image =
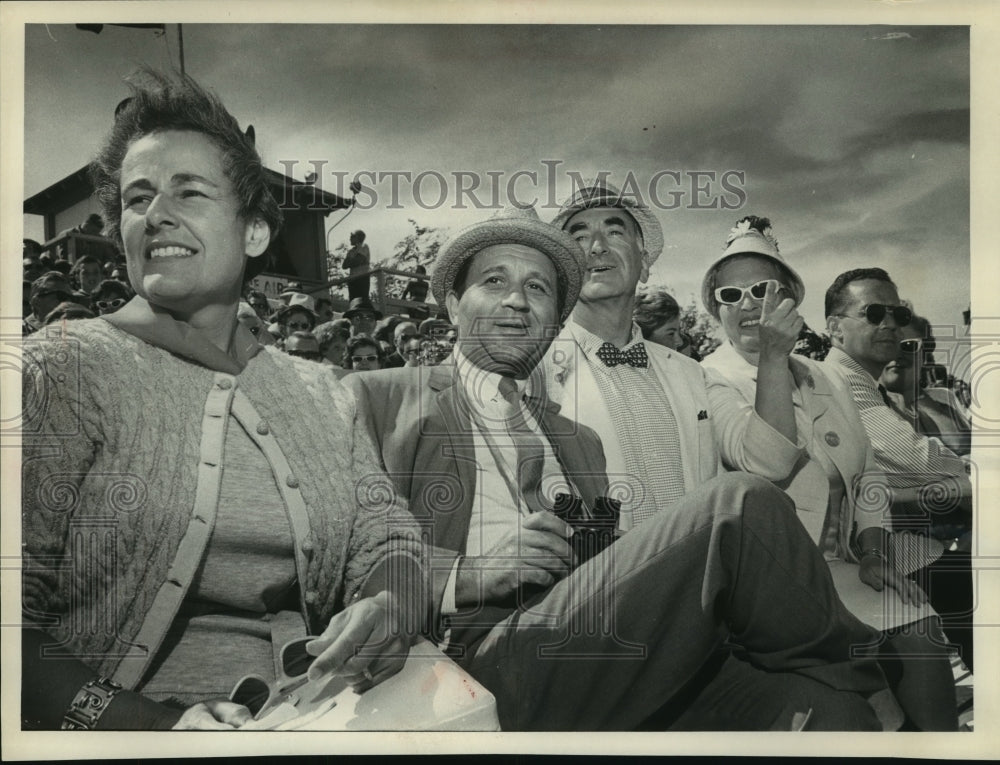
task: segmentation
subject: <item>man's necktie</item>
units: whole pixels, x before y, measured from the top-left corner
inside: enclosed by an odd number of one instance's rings
[[[508,433],[516,446],[516,482],[521,498],[531,513],[548,510],[542,500],[540,491],[544,459],[544,446],[540,437],[530,429],[525,418],[516,384],[511,378],[503,377],[498,388],[507,404],[505,422]]]
[[[608,367],[614,367],[620,364],[626,364],[633,367],[646,368],[648,364],[648,357],[643,342],[636,342],[627,350],[622,350],[609,342],[605,342],[597,349],[597,357]]]

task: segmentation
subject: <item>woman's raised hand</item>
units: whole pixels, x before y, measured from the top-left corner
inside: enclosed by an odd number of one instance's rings
[[[781,298],[781,285],[775,280],[769,280],[763,300],[759,323],[759,353],[762,358],[780,358],[789,356],[805,322],[796,310],[794,299],[790,297]]]

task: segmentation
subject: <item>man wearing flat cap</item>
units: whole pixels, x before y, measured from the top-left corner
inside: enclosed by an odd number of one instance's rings
[[[633,320],[637,284],[647,282],[649,270],[663,249],[662,227],[649,209],[606,182],[594,181],[577,190],[564,204],[552,222],[576,241],[584,275],[580,298],[567,325],[546,356],[546,382],[549,395],[562,406],[562,414],[597,431],[603,443],[611,481],[627,487],[628,501],[623,503],[619,527],[624,531],[640,524],[655,513],[662,512],[719,472],[721,463],[710,414],[704,372],[698,364],[681,353],[655,343],[644,343],[640,329]]]
[[[884,689],[884,678],[874,661],[850,658],[851,647],[871,643],[875,632],[847,613],[837,599],[826,566],[795,517],[791,501],[764,479],[731,473],[705,485],[646,523],[642,533],[627,534],[589,558],[578,541],[584,531],[561,518],[566,506],[596,510],[607,505],[608,486],[600,443],[592,431],[561,416],[542,390],[537,364],[575,304],[582,280],[575,243],[561,231],[540,221],[532,209],[508,210],[459,232],[440,250],[431,288],[460,332],[451,365],[355,373],[346,380],[370,426],[387,473],[428,533],[446,630],[437,635],[457,660],[495,695],[504,730],[634,729],[646,724],[678,729],[879,729],[877,717],[864,697]],[[718,668],[730,664],[727,640],[739,645],[751,661],[735,663],[739,678]]]

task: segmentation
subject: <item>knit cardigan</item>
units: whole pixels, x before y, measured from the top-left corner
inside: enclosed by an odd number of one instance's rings
[[[59,651],[73,654],[102,674],[112,674],[139,629],[155,595],[166,579],[194,506],[206,398],[218,374],[136,338],[100,319],[68,322],[25,340],[23,355],[23,609],[26,622],[49,632],[60,644]],[[365,582],[392,552],[423,560],[415,523],[382,471],[368,435],[358,419],[354,399],[326,367],[267,348],[250,359],[245,369],[232,379],[262,417],[291,466],[309,517],[309,539],[295,541],[309,551],[305,573],[299,571],[304,616],[311,631],[322,630],[331,616],[361,595]]]

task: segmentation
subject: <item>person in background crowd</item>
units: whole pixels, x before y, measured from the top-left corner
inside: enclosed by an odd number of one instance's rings
[[[383,354],[382,369],[402,367],[405,362],[399,354],[395,341],[395,329],[407,322],[401,316],[391,315],[378,321],[373,337],[379,344]]]
[[[381,473],[368,436],[356,423],[354,397],[331,375],[312,363],[260,345],[235,318],[243,284],[264,268],[264,254],[282,219],[255,148],[219,100],[182,75],[176,80],[147,71],[151,86],[134,86],[93,165],[92,176],[113,237],[124,246],[137,296],[115,314],[72,323],[24,342],[23,398],[46,406],[24,407],[22,486],[60,488],[57,492],[26,490],[22,497],[21,725],[30,729],[235,729],[253,718],[247,706],[224,700],[239,679],[253,673],[272,686],[281,647],[298,645],[312,675],[336,674],[360,693],[400,670],[412,640],[425,630],[438,595],[431,595],[419,530],[400,499],[383,491],[378,500],[360,497],[356,486]],[[74,544],[78,534],[97,536],[98,544]],[[78,351],[67,363],[68,339]]]
[[[100,261],[92,256],[84,256],[77,259],[70,273],[71,284],[77,289],[88,295],[92,294],[102,280],[102,272]]]
[[[720,323],[728,340],[702,362],[709,379],[709,398],[726,467],[756,474],[773,481],[793,499],[800,522],[836,572],[846,564],[851,578],[836,582],[841,599],[851,612],[884,633],[883,668],[913,727],[920,730],[957,730],[954,682],[939,619],[924,606],[926,595],[896,564],[907,557],[889,555],[894,545],[909,545],[918,555],[928,546],[922,538],[883,531],[890,503],[874,499],[885,496],[866,433],[851,397],[838,378],[829,379],[821,364],[791,354],[804,322],[797,310],[805,295],[803,281],[781,255],[768,219],[747,215],[731,230],[724,251],[711,263],[703,279],[702,300],[707,311]],[[922,567],[940,555],[939,545],[932,556],[925,555],[918,565]],[[868,586],[859,591],[857,578]]]
[[[414,335],[409,335],[402,344],[400,353],[405,362],[403,366],[410,367],[422,366],[423,350],[423,344],[425,340],[420,334]]]
[[[330,297],[321,296],[315,300],[315,311],[317,315],[317,319],[318,323],[324,323],[333,320],[334,314],[333,302]]]
[[[352,332],[353,326],[350,320],[342,316],[342,317],[333,320],[331,323],[334,327],[341,328],[346,331],[349,336]]]
[[[678,334],[679,347],[677,349],[678,352],[699,363],[702,357],[695,348],[693,339],[687,332],[681,331]]]
[[[971,451],[971,424],[956,404],[934,399],[926,393],[927,377],[923,372],[928,359],[932,364],[935,344],[929,321],[914,314],[909,325],[902,328],[899,356],[887,364],[880,377],[880,382],[890,394],[896,397],[896,402],[900,410],[909,417],[914,429],[924,436],[937,438],[954,453],[960,457],[968,456]]]
[[[636,296],[633,312],[633,320],[639,327],[645,340],[659,344],[671,349],[677,349],[680,344],[680,307],[674,298],[662,287],[640,288]]]
[[[378,370],[382,369],[383,353],[381,348],[371,335],[356,334],[351,337],[347,343],[344,355],[343,368],[350,370]]]
[[[51,269],[60,273],[68,279],[69,275],[72,270],[72,265],[66,258],[58,258],[51,264]]]
[[[320,362],[323,358],[320,351],[320,347],[317,339],[311,332],[295,331],[290,334],[285,340],[284,347],[284,351],[290,355],[307,359],[316,362]]]
[[[264,293],[256,290],[252,290],[247,293],[246,302],[251,306],[265,326],[269,321],[272,311],[269,301]]]
[[[282,306],[272,318],[274,323],[278,324],[280,337],[287,338],[292,332],[301,331],[311,332],[316,324],[316,315],[305,303]]]
[[[72,300],[72,288],[67,278],[61,273],[57,271],[50,271],[45,273],[32,283],[29,299],[32,313],[25,317],[22,326],[22,334],[26,335],[36,331],[44,325],[46,316],[62,302]]]
[[[279,295],[279,299],[284,305],[288,305],[292,296],[299,294],[304,294],[305,291],[303,285],[297,281],[289,281],[286,285],[284,290]]]
[[[373,336],[378,343],[383,353],[383,368],[395,368],[403,365],[403,359],[398,356],[394,340],[395,327],[404,321],[402,317],[397,315],[388,315],[377,321]]]
[[[91,213],[83,223],[59,233],[57,238],[61,238],[71,234],[84,234],[90,236],[101,237],[104,226],[104,221],[98,213]],[[87,240],[77,240],[75,244],[75,255],[78,259],[83,256],[89,255],[101,258],[107,254],[111,248],[111,244],[97,243]],[[64,242],[59,245],[58,256],[65,259],[69,253],[69,242]]]
[[[458,329],[452,325],[444,334],[444,345],[448,348],[449,354],[458,341]]]
[[[45,326],[64,320],[71,320],[93,318],[95,314],[88,308],[74,301],[66,301],[60,303],[51,311],[45,316]]]
[[[408,282],[402,294],[401,299],[423,304],[426,300],[427,293],[429,288],[429,282],[427,279],[411,278]],[[423,305],[407,307],[407,314],[410,318],[417,319],[423,319],[427,317],[428,313],[428,309]],[[415,273],[422,276],[426,276],[426,267],[421,264],[417,264],[414,269]]]
[[[878,729],[877,717],[861,696],[884,689],[884,677],[873,661],[851,658],[851,650],[872,641],[874,632],[847,613],[837,599],[824,563],[797,521],[787,497],[763,479],[734,472],[705,483],[675,505],[585,562],[573,548],[578,532],[555,513],[556,492],[571,492],[586,508],[598,507],[610,491],[600,441],[592,430],[562,417],[546,398],[538,363],[574,304],[583,278],[576,243],[561,231],[540,221],[533,208],[510,208],[456,233],[440,250],[432,282],[433,294],[460,329],[453,364],[428,370],[408,368],[345,377],[368,418],[387,472],[420,520],[431,525],[434,545],[459,557],[436,556],[434,568],[450,576],[443,613],[450,614],[448,641],[465,667],[495,695],[503,730],[629,730],[663,710],[662,729],[693,730],[791,729],[807,713],[815,729]],[[750,662],[728,657],[728,640],[747,653]]]
[[[100,282],[92,297],[93,305],[101,316],[113,313],[123,307],[133,295],[128,286],[116,280],[107,279]]]
[[[562,408],[563,415],[596,431],[601,438],[611,477],[630,487],[629,500],[622,505],[620,529],[625,532],[658,513],[670,512],[669,507],[716,475],[721,466],[702,367],[683,355],[656,343],[645,343],[633,319],[637,284],[644,283],[663,248],[663,231],[653,212],[608,184],[595,182],[581,188],[566,201],[552,222],[577,242],[585,276],[578,304],[546,356],[546,382],[548,393]]]
[[[367,300],[369,295],[371,278],[369,274],[371,256],[368,247],[365,243],[366,233],[360,229],[351,233],[349,239],[351,246],[346,253],[341,267],[348,270],[349,277],[346,283],[348,290],[348,299],[353,303],[355,299],[363,298]]]
[[[237,308],[237,321],[251,333],[261,345],[265,346],[275,344],[276,338],[267,331],[266,325],[262,321],[254,309],[246,302],[240,301]]]
[[[825,311],[832,347],[823,363],[825,370],[840,377],[850,390],[873,450],[875,463],[884,474],[894,496],[893,516],[908,526],[933,521],[925,531],[934,534],[934,525],[948,519],[972,519],[972,488],[964,462],[939,440],[916,433],[910,420],[889,397],[879,380],[885,366],[899,356],[902,328],[911,323],[912,310],[901,303],[895,283],[881,267],[849,270],[836,278],[825,295]],[[947,550],[936,562],[924,568],[907,566],[918,581],[923,580],[933,608],[941,615],[947,636],[960,646],[962,659],[971,670],[973,662],[971,558],[966,550]],[[934,508],[924,507],[924,496],[933,496]]]
[[[344,361],[344,355],[350,335],[349,324],[345,327],[336,320],[317,325],[313,332],[319,343],[320,349],[324,363],[341,369]]]
[[[41,262],[40,256],[42,255],[41,245],[33,239],[23,239],[23,252],[22,259],[23,278],[31,283],[49,269]]]
[[[111,273],[111,279],[119,281],[125,284],[129,284],[129,280],[127,271],[127,267],[118,267]]]
[[[343,317],[351,322],[352,330],[352,335],[373,335],[377,320],[382,318],[382,313],[373,306],[367,296],[351,298],[348,309],[344,312]]]
[[[35,240],[28,238],[23,238],[22,243],[22,257],[25,258],[38,259],[42,253],[42,245]]]
[[[425,337],[437,341],[451,325],[446,321],[437,317],[432,316],[420,322],[418,329],[419,333]]]
[[[404,349],[411,338],[418,336],[417,326],[414,322],[405,320],[397,324],[393,333],[393,343],[397,355],[405,361],[407,356],[404,353]]]

